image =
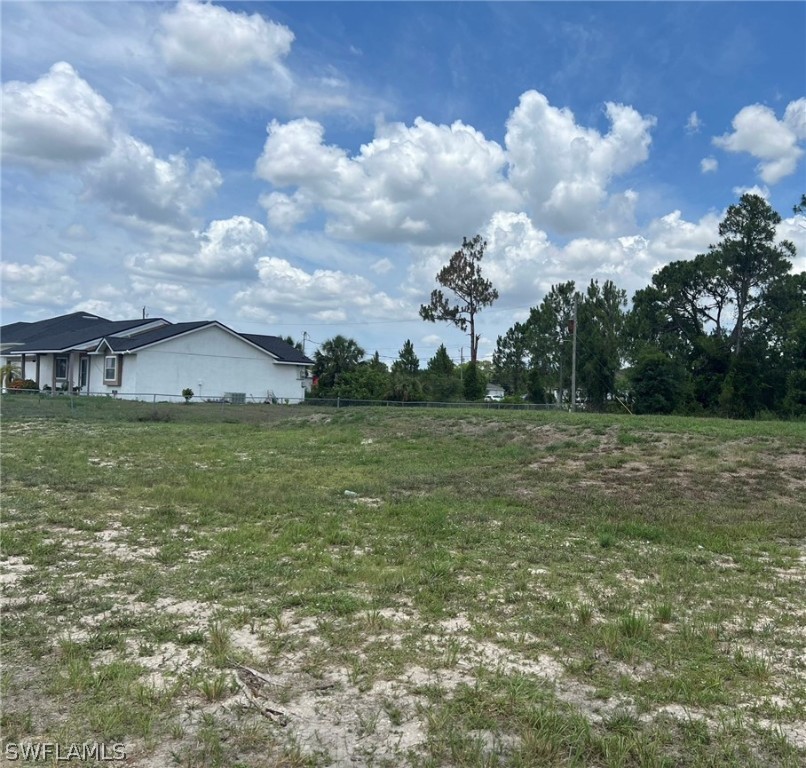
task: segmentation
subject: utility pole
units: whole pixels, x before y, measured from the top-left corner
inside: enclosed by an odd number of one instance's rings
[[[572,353],[571,397],[571,411],[575,411],[576,405],[576,370],[577,348],[577,325],[578,303],[579,294],[575,292],[574,297],[573,332]]]
[[[306,343],[308,336],[307,331],[304,331],[303,336],[302,347],[302,351],[303,355],[305,355]]]

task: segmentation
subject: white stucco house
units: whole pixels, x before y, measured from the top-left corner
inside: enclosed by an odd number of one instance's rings
[[[42,321],[14,323],[0,327],[0,365],[10,362],[18,366],[20,378],[34,380],[40,389],[67,390],[87,395],[112,395],[129,399],[181,399],[183,389],[192,389],[197,399],[217,399],[297,402],[303,398],[311,380],[309,371],[314,363],[297,349],[276,336],[239,333],[216,321],[173,323],[160,318],[125,321],[111,321],[90,313],[78,312]]]

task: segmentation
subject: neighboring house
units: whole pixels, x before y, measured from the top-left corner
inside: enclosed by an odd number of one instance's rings
[[[502,385],[494,383],[488,383],[486,389],[486,393],[485,400],[492,401],[501,401],[505,396],[505,391]]]
[[[21,377],[35,380],[40,389],[79,391],[87,395],[113,394],[123,398],[142,399],[157,396],[179,398],[184,389],[189,388],[201,399],[217,399],[225,396],[265,400],[270,399],[296,401],[303,397],[310,381],[309,369],[314,362],[278,337],[239,333],[216,321],[171,323],[163,319],[112,321],[87,313],[78,312],[37,322],[9,324],[0,328],[0,365],[10,361],[19,367]]]

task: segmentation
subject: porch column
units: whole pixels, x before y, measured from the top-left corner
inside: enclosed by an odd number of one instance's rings
[[[38,352],[35,356],[35,378],[37,385],[37,389],[41,389],[40,380],[40,355]]]
[[[23,353],[21,356],[20,375],[23,380],[26,378],[26,355]]]

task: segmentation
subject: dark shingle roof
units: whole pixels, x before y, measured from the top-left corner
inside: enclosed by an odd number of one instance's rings
[[[106,340],[112,350],[116,352],[131,351],[156,343],[211,324],[214,321],[198,321],[194,322],[176,323],[166,325],[152,330],[143,332],[127,338],[108,337]]]
[[[240,336],[265,350],[277,358],[282,362],[313,365],[313,361],[306,356],[300,351],[283,340],[279,337],[253,334],[239,334]]]
[[[19,322],[0,327],[0,342],[4,347],[12,345],[9,351],[18,352],[55,351],[68,350],[106,336],[136,329],[140,326],[155,323],[155,318],[145,319],[114,321],[86,312],[79,312],[35,322]]]
[[[156,318],[121,321],[112,321],[90,313],[78,312],[37,322],[17,322],[0,327],[0,343],[13,354],[70,350],[103,339],[114,353],[132,351],[211,325],[219,326],[262,349],[282,363],[312,365],[312,361],[301,352],[278,337],[252,334],[240,334],[214,321],[172,323]],[[138,328],[156,322],[164,322],[162,326],[138,332]]]

